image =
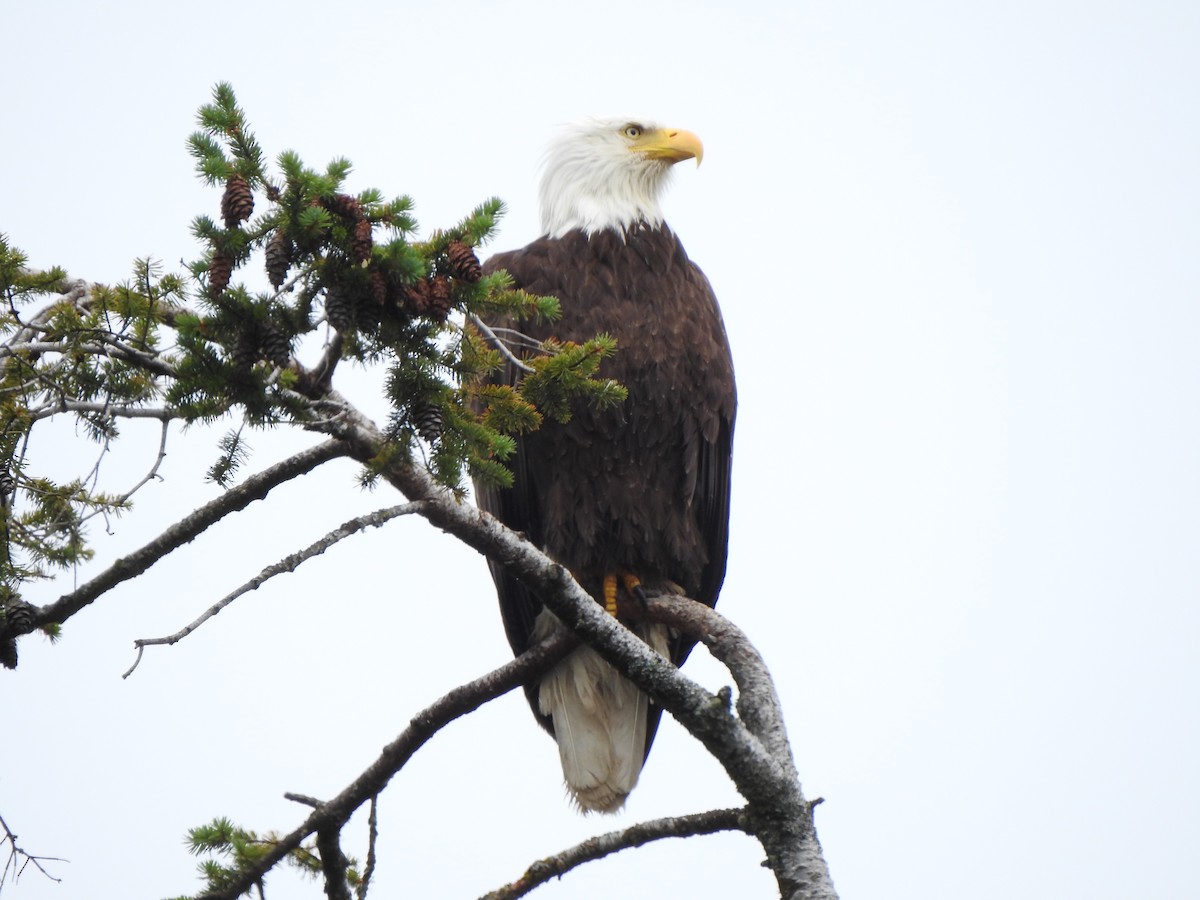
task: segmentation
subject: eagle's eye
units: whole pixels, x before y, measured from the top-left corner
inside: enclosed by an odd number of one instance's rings
[[[629,124],[623,130],[623,134],[630,139],[637,139],[642,135],[643,131],[641,126],[634,124]]]

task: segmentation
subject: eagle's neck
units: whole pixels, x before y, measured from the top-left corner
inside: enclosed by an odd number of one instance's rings
[[[635,225],[644,224],[656,228],[664,222],[658,199],[669,177],[670,164],[664,161],[649,161],[621,148],[616,152],[596,152],[604,149],[575,144],[553,146],[547,156],[539,193],[543,234],[557,238],[578,229],[589,235],[608,230],[623,234]]]

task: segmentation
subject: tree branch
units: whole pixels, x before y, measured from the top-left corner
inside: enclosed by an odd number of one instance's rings
[[[253,476],[188,515],[138,550],[117,560],[108,568],[77,589],[62,596],[56,601],[43,607],[34,607],[29,630],[49,623],[62,623],[114,587],[141,574],[166,555],[193,539],[227,515],[236,512],[265,497],[272,489],[314,469],[326,462],[347,455],[348,449],[342,442],[330,440],[305,450]]]
[[[468,316],[468,320],[482,333],[490,345],[497,349],[509,364],[518,370],[527,374],[535,372],[533,368],[517,357],[503,340],[499,338],[495,331],[484,322],[476,315],[472,313]]]
[[[41,863],[46,862],[66,862],[68,861],[57,857],[38,856],[27,852],[17,844],[18,837],[10,828],[1,815],[0,826],[3,830],[4,834],[3,842],[10,846],[9,856],[0,872],[0,890],[11,873],[12,881],[15,882],[30,864],[37,868],[44,876],[55,882],[61,883],[62,879],[51,875]]]
[[[173,634],[164,637],[134,640],[134,645],[137,650],[136,660],[121,678],[128,678],[140,664],[145,646],[172,645],[186,637],[245,593],[257,589],[267,581],[278,575],[294,572],[301,564],[321,554],[340,541],[368,527],[378,527],[399,516],[421,512],[424,504],[416,502],[397,505],[349,520],[303,550],[289,555],[275,564],[265,567],[253,578],[219,600],[188,625]]]
[[[346,871],[348,867],[348,861],[340,846],[340,825],[330,825],[317,830],[316,841],[317,852],[320,859],[324,881],[324,892],[330,900],[352,900],[346,881]]]
[[[365,864],[356,892],[356,900],[365,900],[376,865],[376,851],[378,835],[378,819],[377,815],[378,795],[373,795],[370,800],[368,819],[368,846]]]
[[[697,732],[678,709],[668,709],[715,754],[749,802],[748,813],[753,830],[767,852],[767,863],[775,873],[782,897],[812,900],[837,897],[815,830],[812,812],[814,805],[804,798],[787,738],[780,705],[770,674],[759,653],[740,629],[707,606],[679,597],[666,595],[647,598],[647,615],[704,642],[714,656],[729,668],[739,688],[738,715],[752,739],[748,741],[735,729],[706,736]]]
[[[382,475],[411,499],[429,500],[425,515],[433,523],[505,567],[524,582],[571,629],[679,720],[722,764],[748,802],[753,829],[762,844],[784,899],[827,900],[837,897],[817,840],[810,805],[805,800],[783,730],[770,725],[770,716],[756,710],[752,723],[768,737],[767,746],[732,713],[727,700],[708,692],[687,678],[609,615],[571,577],[569,573],[521,535],[513,533],[492,516],[458,501],[446,490],[437,486],[426,472],[403,460],[386,468]],[[352,456],[365,462],[377,456],[386,441],[375,425],[346,403],[345,414],[330,426],[351,448]]]
[[[116,404],[74,400],[67,398],[60,398],[30,409],[30,420],[37,421],[65,413],[90,413],[109,416],[116,418],[148,418],[167,421],[179,418],[178,413],[166,407],[151,407],[128,404]]]
[[[413,717],[409,725],[396,739],[386,746],[378,758],[335,798],[322,804],[298,827],[278,840],[269,851],[220,889],[200,895],[201,900],[234,900],[251,887],[279,862],[311,835],[343,826],[361,805],[379,794],[419,748],[447,724],[530,680],[538,678],[577,646],[577,641],[569,635],[557,635],[531,648],[520,656],[485,675],[453,690]],[[288,795],[297,799],[302,795]]]
[[[515,900],[526,895],[538,886],[561,876],[583,864],[623,850],[642,846],[648,843],[666,838],[682,838],[731,830],[749,831],[747,812],[744,808],[729,808],[682,816],[661,818],[640,823],[588,839],[553,856],[537,861],[517,880],[485,895],[480,900]]]

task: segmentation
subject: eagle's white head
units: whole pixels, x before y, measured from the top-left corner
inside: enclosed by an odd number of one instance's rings
[[[610,228],[622,233],[640,221],[657,228],[663,219],[658,200],[674,163],[694,157],[700,163],[704,148],[694,133],[637,120],[621,119],[586,119],[568,125],[547,149],[539,191],[542,233],[558,238],[577,228],[590,235]]]

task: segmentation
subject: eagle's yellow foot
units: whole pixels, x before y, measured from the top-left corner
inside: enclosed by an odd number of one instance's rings
[[[618,615],[618,573],[608,573],[603,580],[603,593],[605,610],[614,617]],[[641,581],[637,576],[630,573],[619,573],[620,581],[626,592],[640,603],[644,612],[646,605],[646,597]]]
[[[603,593],[605,610],[611,615],[617,617],[617,576],[615,573],[605,574],[603,581]]]

